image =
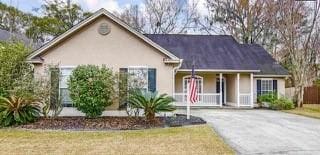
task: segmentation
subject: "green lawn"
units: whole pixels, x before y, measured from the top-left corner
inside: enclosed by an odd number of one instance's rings
[[[145,155],[154,154],[234,154],[233,150],[227,145],[223,141],[208,125],[200,125],[198,126],[193,126],[173,128],[153,129],[134,131],[53,131],[31,130],[9,129],[0,129],[0,154],[147,154]]]
[[[294,114],[301,115],[309,117],[317,118],[320,119],[320,104],[304,104],[302,108],[297,108],[290,110],[284,110],[284,112],[292,113]]]

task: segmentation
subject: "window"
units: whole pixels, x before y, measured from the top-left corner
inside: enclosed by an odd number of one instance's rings
[[[201,100],[200,94],[203,93],[203,78],[199,76],[194,77],[196,78],[197,90],[198,98],[200,102]],[[187,101],[188,89],[191,77],[192,76],[186,76],[184,77],[183,78],[183,92],[185,95],[184,100]]]
[[[130,67],[128,68],[129,80],[129,85],[128,83],[129,88],[139,89],[143,91],[148,91],[148,68],[146,67]]]
[[[272,93],[273,91],[273,80],[261,80],[261,94],[263,94]]]
[[[67,107],[71,107],[72,105],[72,101],[69,94],[70,94],[69,92],[67,83],[69,78],[72,73],[73,68],[60,68],[60,73],[61,73],[59,85],[59,89],[62,105],[63,103],[63,106]]]

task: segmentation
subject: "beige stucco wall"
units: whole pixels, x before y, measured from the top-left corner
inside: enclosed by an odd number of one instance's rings
[[[251,90],[250,83],[250,74],[240,74],[240,93],[250,93],[250,88]]]
[[[206,93],[216,93],[216,74],[214,73],[197,73],[197,75],[202,77],[203,79],[203,92]],[[175,92],[178,93],[182,93],[183,91],[183,77],[186,76],[190,75],[190,73],[184,73],[178,72],[175,76]]]
[[[162,53],[121,27],[117,24],[106,17],[102,16],[89,25],[83,28],[73,35],[49,50],[41,56],[44,60],[44,64],[59,64],[59,66],[75,66],[85,64],[103,65],[103,64],[117,72],[119,71],[119,68],[126,68],[130,66],[144,66],[157,69],[157,90],[161,93],[173,94],[173,66],[164,64],[163,59],[168,57]],[[97,32],[99,25],[104,22],[109,24],[111,31],[108,35],[103,36]],[[36,65],[34,70],[37,77],[44,72],[44,65]]]
[[[237,96],[236,87],[236,74],[228,74],[226,79],[227,83],[226,86],[227,84],[227,90],[226,88],[227,94],[226,92],[227,96],[226,95],[227,102],[230,102],[235,103],[236,101],[236,94]]]

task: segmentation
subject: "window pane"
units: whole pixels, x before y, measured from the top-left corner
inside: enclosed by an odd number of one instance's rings
[[[273,92],[273,80],[261,80],[261,93],[264,94]]]
[[[61,88],[60,91],[60,95],[62,103],[64,106],[72,106],[72,101],[70,97],[70,93],[68,89],[64,88]]]
[[[129,68],[129,87],[132,88],[136,89],[140,89],[144,91],[147,91],[148,89],[148,69],[146,68]]]
[[[60,85],[59,83],[60,93],[61,101],[63,105],[64,106],[68,106],[66,107],[72,106],[72,101],[69,95],[68,87],[67,83],[70,76],[72,74],[73,68],[60,68],[61,75],[60,76]]]

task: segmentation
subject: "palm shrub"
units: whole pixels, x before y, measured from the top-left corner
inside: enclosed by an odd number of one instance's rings
[[[143,91],[137,90],[133,92],[132,92],[129,98],[129,103],[131,108],[142,109],[144,110],[144,114],[148,122],[154,122],[155,120],[155,114],[161,112],[168,112],[173,111],[176,109],[175,108],[172,104],[173,101],[174,103],[174,99],[166,94],[164,94],[158,95],[158,92]]]
[[[36,118],[40,116],[40,103],[36,101],[33,99],[26,99],[22,97],[18,97],[14,95],[11,95],[11,96],[7,98],[3,97],[0,97],[0,125],[3,126],[8,126],[18,124],[24,124],[29,122],[33,122]]]

